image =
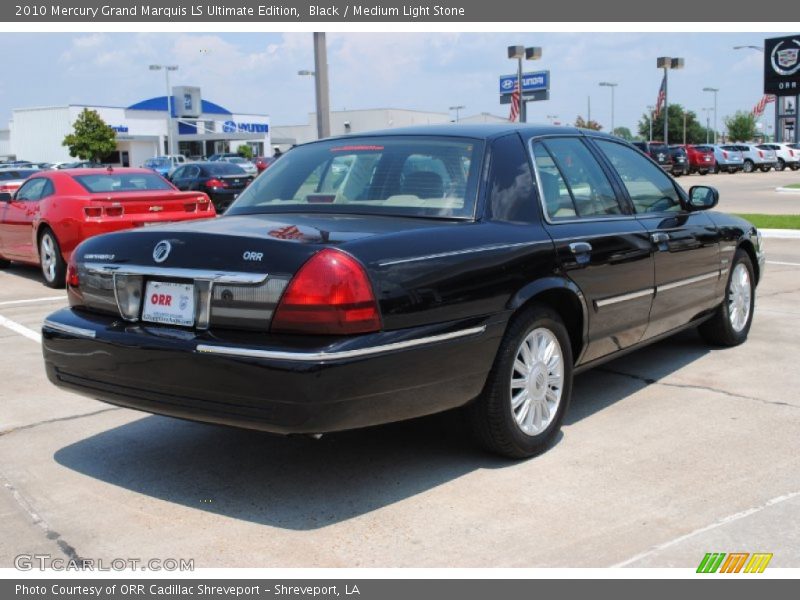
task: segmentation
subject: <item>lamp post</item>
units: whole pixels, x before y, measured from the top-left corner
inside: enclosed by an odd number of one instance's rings
[[[457,105],[455,106],[450,106],[449,109],[451,111],[455,111],[455,123],[459,123],[459,111],[462,110],[467,107],[464,105]]]
[[[655,106],[649,105],[645,108],[647,108],[649,112],[649,141],[652,142],[653,140],[653,115],[655,110]]]
[[[719,92],[719,88],[705,87],[704,86],[703,91],[708,92],[712,92],[714,96],[714,104],[713,108],[714,114],[714,144],[718,143],[717,142],[717,93]]]
[[[149,70],[154,71],[164,70],[165,74],[166,87],[167,109],[166,117],[167,133],[167,154],[171,155],[175,154],[173,144],[174,141],[172,133],[172,111],[171,92],[169,78],[169,73],[172,71],[178,71],[178,65],[163,65],[151,64],[149,66]]]
[[[611,87],[611,126],[610,133],[614,136],[614,107],[615,87],[617,87],[618,83],[608,82],[600,82],[598,86],[605,87]]]
[[[507,48],[507,54],[509,59],[516,59],[518,63],[517,76],[517,85],[519,92],[519,123],[527,123],[527,107],[523,97],[522,81],[523,75],[523,59],[528,60],[539,60],[542,55],[542,47],[526,47],[523,45],[514,45]]]
[[[709,142],[710,117],[710,113],[715,110],[714,108],[710,107],[706,108],[702,108],[703,112],[707,113],[706,114],[706,144],[710,143]]]
[[[327,54],[325,33],[314,32],[313,38],[315,70],[298,70],[298,76],[314,76],[315,88],[316,114],[318,139],[322,139],[330,136],[330,111]]]
[[[657,68],[660,68],[664,70],[664,140],[663,139],[664,144],[668,146],[668,71],[672,69],[679,69],[683,68],[685,62],[683,58],[665,57],[657,57]]]

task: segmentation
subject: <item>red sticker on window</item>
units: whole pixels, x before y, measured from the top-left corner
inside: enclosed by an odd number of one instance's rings
[[[350,145],[348,146],[335,147],[330,149],[331,152],[360,151],[380,151],[384,150],[384,146],[370,145]]]

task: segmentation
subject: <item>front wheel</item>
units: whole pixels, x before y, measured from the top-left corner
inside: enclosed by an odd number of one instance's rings
[[[746,160],[743,165],[743,171],[746,173],[752,173],[754,170],[754,163],[750,160]]]
[[[747,338],[752,322],[755,297],[755,284],[753,266],[749,255],[739,248],[736,253],[730,270],[723,303],[719,306],[714,316],[699,327],[699,332],[706,341],[712,344],[722,346],[735,346],[744,342]]]
[[[492,452],[514,459],[531,457],[545,450],[558,432],[570,400],[572,387],[572,352],[568,333],[559,315],[550,308],[534,304],[513,319],[506,332],[481,396],[467,407],[467,414],[472,431],[480,444]]]
[[[46,229],[41,235],[39,243],[39,251],[40,263],[45,285],[52,288],[61,288],[65,286],[66,264],[61,253],[60,247],[54,233],[50,229]]]

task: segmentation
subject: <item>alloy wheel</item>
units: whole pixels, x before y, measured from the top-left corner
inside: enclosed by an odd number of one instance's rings
[[[752,290],[749,271],[744,264],[740,263],[735,267],[730,280],[728,295],[728,310],[731,327],[738,333],[742,331],[747,323],[750,315]]]
[[[524,434],[534,436],[544,432],[556,416],[561,401],[563,388],[564,364],[562,349],[556,336],[547,328],[537,328],[530,332],[523,340],[517,350],[511,374],[510,399],[512,414],[517,425]]]
[[[52,237],[49,233],[45,233],[42,237],[40,243],[40,259],[42,271],[44,276],[48,282],[52,282],[55,278],[56,274],[56,252],[55,243]]]

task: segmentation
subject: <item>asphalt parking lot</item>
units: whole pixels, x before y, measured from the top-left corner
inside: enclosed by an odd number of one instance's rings
[[[696,567],[706,552],[773,552],[771,567],[800,567],[800,370],[796,367],[800,356],[800,240],[767,239],[767,270],[758,290],[755,318],[748,343],[733,349],[710,349],[691,331],[579,376],[562,433],[555,446],[539,458],[513,463],[487,456],[470,445],[457,419],[449,415],[321,438],[286,438],[164,418],[113,407],[58,390],[45,379],[37,335],[45,315],[65,304],[63,293],[43,287],[36,269],[15,266],[0,273],[0,567],[12,567],[15,555],[45,553],[62,558],[192,558],[196,567],[558,567],[567,566]],[[784,179],[800,182],[800,172],[682,178],[680,183],[719,185],[723,211],[760,213],[792,201],[798,208],[772,212],[800,212],[800,196],[767,193]],[[753,194],[760,206],[742,206],[745,194]]]

